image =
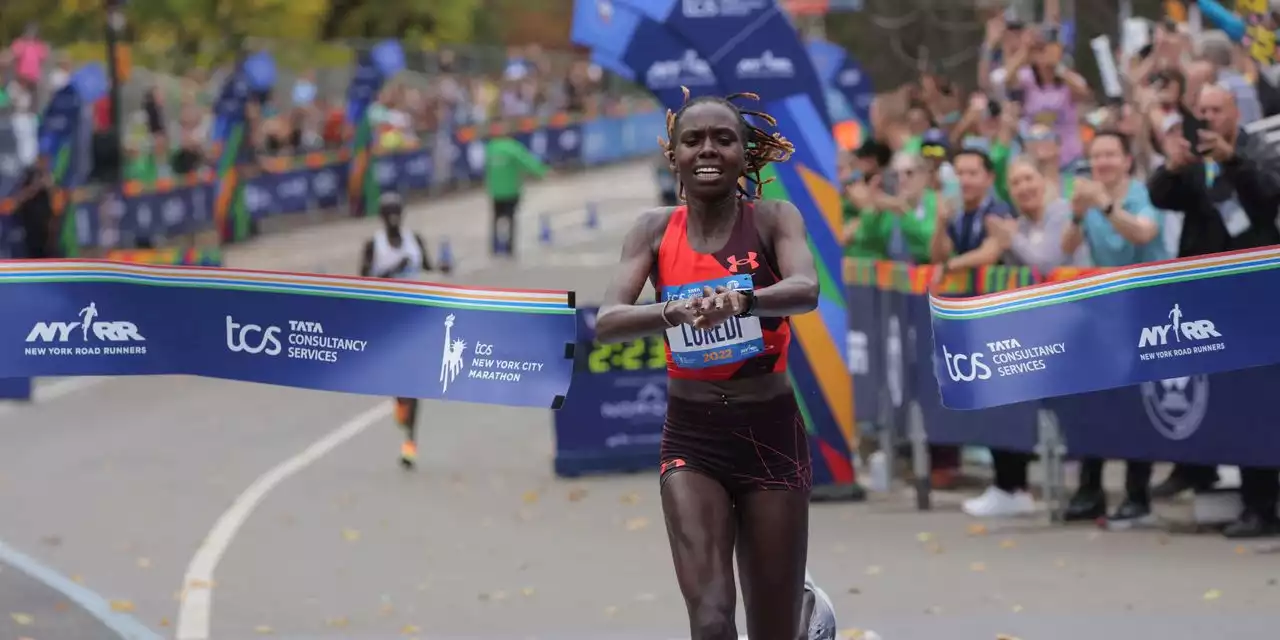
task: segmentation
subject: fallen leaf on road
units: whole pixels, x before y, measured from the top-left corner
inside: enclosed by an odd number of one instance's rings
[[[410,635],[415,634],[420,632],[420,628],[418,626],[411,624],[407,624],[401,629],[400,633],[403,635]]]
[[[21,626],[31,626],[34,622],[34,617],[25,613],[11,613],[10,616],[14,621],[17,624]]]
[[[986,565],[981,562],[974,562],[970,564],[970,571],[977,572],[982,572],[986,571]]]
[[[605,608],[604,612],[606,616],[613,617],[619,612],[619,607],[611,605]]]
[[[996,640],[1021,640],[1018,637],[1006,634],[999,634],[996,636]]]
[[[379,614],[384,616],[389,615],[394,612],[394,606],[388,602],[384,602],[379,609]]]
[[[265,625],[259,625],[255,627],[255,632],[262,635],[268,635],[273,633],[272,627]]]
[[[166,617],[160,619],[159,623],[158,623],[160,627],[165,628],[169,627],[171,625],[171,621]]]
[[[843,640],[865,640],[865,633],[863,630],[855,628],[850,628],[839,631],[839,637]]]
[[[989,531],[985,525],[979,523],[975,523],[969,525],[967,529],[968,534],[974,536],[984,535]]]
[[[1013,605],[1011,609],[1013,613],[1019,613],[1023,611],[1024,607],[1020,605]]]
[[[932,540],[934,536],[932,533],[925,532],[921,532],[916,535],[917,540],[922,543],[926,543]]]
[[[588,494],[587,490],[579,487],[577,487],[570,490],[567,497],[570,502],[578,502],[584,499]]]
[[[77,574],[71,576],[71,580],[76,583],[83,585],[85,581],[82,575]]]
[[[342,530],[342,535],[345,540],[349,542],[354,542],[360,540],[361,534],[359,530],[347,528]]]
[[[1206,601],[1214,601],[1220,599],[1222,595],[1221,591],[1217,589],[1210,589],[1204,593],[1203,598]]]
[[[642,517],[628,519],[625,523],[625,529],[628,531],[638,531],[646,528],[649,524],[649,519]]]
[[[1059,558],[1054,561],[1054,566],[1059,569],[1067,567],[1066,559]]]
[[[349,618],[345,617],[329,618],[325,623],[327,627],[334,628],[343,628],[347,627],[349,623]]]
[[[1000,547],[1003,549],[1014,549],[1017,545],[1016,541],[1009,539],[1005,539],[1000,542]]]
[[[137,559],[136,563],[139,568],[146,569],[151,567],[152,563],[150,559],[145,557],[141,557]]]
[[[637,492],[631,492],[623,495],[620,499],[621,503],[629,505],[633,505],[639,503],[641,500],[641,495]]]
[[[67,602],[63,601],[58,601],[54,606],[55,612],[62,613],[70,610],[70,606]]]
[[[187,585],[189,589],[210,589],[215,585],[214,581],[208,581],[198,579],[192,580]]]
[[[1241,555],[1245,555],[1249,553],[1249,549],[1242,545],[1237,545],[1234,550],[1236,554]]]
[[[1166,535],[1161,535],[1157,537],[1157,543],[1162,546],[1166,546],[1172,543],[1172,539]]]
[[[112,611],[126,613],[135,611],[135,606],[133,602],[129,600],[112,600],[110,603],[110,607]]]
[[[533,490],[529,490],[524,492],[522,496],[523,502],[527,504],[534,504],[539,500],[539,496],[538,492]]]
[[[940,542],[933,541],[925,545],[925,550],[933,554],[940,554],[944,551],[943,547]]]
[[[879,566],[873,565],[868,567],[867,567],[865,571],[866,575],[871,576],[880,575],[882,572],[882,568]]]
[[[535,593],[535,589],[532,587],[525,587],[521,589],[521,594],[526,597],[532,597]]]

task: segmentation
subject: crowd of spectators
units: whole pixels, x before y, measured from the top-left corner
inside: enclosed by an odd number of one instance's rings
[[[1274,69],[1256,63],[1220,30],[1192,34],[1187,26],[1167,19],[1151,24],[1142,47],[1115,51],[1121,93],[1100,91],[1072,69],[1070,51],[1058,40],[1057,17],[1047,10],[1043,22],[1025,23],[997,13],[989,19],[979,72],[968,90],[931,74],[879,101],[873,114],[875,137],[842,161],[846,200],[845,254],[938,266],[937,273],[997,264],[1030,266],[1045,270],[1066,266],[1116,267],[1178,257],[1280,244],[1280,151],[1243,127],[1280,111]],[[1102,488],[1102,460],[1084,460],[1077,489],[1066,510],[1067,520],[1101,520],[1114,529],[1152,522],[1152,500],[1212,486],[1218,480],[1213,468],[1179,467],[1153,489],[1150,462],[1127,462],[1125,498],[1111,509]],[[1021,515],[1036,510],[1027,482],[1028,457],[1018,453],[993,450],[994,483],[980,496],[964,502],[963,511],[978,517]],[[1276,508],[1280,487],[1276,469],[1241,469],[1243,512],[1224,532],[1233,538],[1280,534]],[[932,482],[937,486],[953,483],[960,452],[936,447]]]
[[[395,148],[420,142],[423,137],[506,118],[546,116],[558,112],[586,115],[613,110],[619,99],[605,90],[602,71],[582,58],[546,53],[538,46],[510,48],[504,64],[487,70],[447,50],[436,55],[431,71],[401,74],[386,85],[369,112],[379,146]],[[140,107],[125,117],[121,158],[108,133],[112,125],[111,101],[106,96],[93,106],[93,125],[97,139],[94,150],[94,180],[111,180],[119,173],[124,179],[152,184],[158,179],[184,176],[210,166],[212,104],[225,73],[200,72],[144,87]],[[314,70],[305,70],[249,108],[248,147],[260,156],[286,156],[339,148],[351,133],[345,123],[345,84],[329,86],[323,91]],[[34,26],[0,53],[0,146],[8,145],[9,172],[35,165],[39,109],[67,80],[72,68],[43,42]]]

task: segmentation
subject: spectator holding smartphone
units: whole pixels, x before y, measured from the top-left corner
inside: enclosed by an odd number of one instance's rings
[[[1156,206],[1183,213],[1184,220],[1178,255],[1184,257],[1280,244],[1280,233],[1276,226],[1276,214],[1280,206],[1280,153],[1260,136],[1249,135],[1241,127],[1243,123],[1234,86],[1208,85],[1201,90],[1197,103],[1196,141],[1188,141],[1181,128],[1173,128],[1164,138],[1165,165],[1155,171],[1149,181],[1152,201]],[[1280,534],[1280,521],[1275,514],[1280,490],[1276,469],[1242,468],[1241,494],[1244,507],[1239,520],[1226,528],[1224,534],[1233,538],[1248,538]],[[1203,488],[1217,480],[1214,468],[1181,465],[1170,479],[1158,487],[1161,494],[1173,494],[1189,488]]]

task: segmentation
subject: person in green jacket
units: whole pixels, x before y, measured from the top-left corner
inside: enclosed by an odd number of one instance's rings
[[[532,175],[540,178],[546,175],[548,167],[544,164],[520,142],[509,136],[498,136],[488,140],[485,149],[485,184],[492,201],[491,254],[513,257],[516,236],[515,217],[526,177]]]
[[[889,181],[897,185],[887,194],[881,188],[883,178],[875,177],[868,182],[855,183],[849,187],[846,203],[846,233],[845,256],[852,257],[893,260],[917,264],[929,263],[930,248],[938,211],[946,203],[935,190],[927,188],[929,172],[924,160],[919,155],[900,153],[895,156],[889,169],[895,177]]]

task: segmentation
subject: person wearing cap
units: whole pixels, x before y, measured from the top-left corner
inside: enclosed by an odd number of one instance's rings
[[[433,270],[425,243],[420,235],[409,230],[403,221],[403,201],[398,193],[386,193],[379,199],[379,212],[383,225],[364,246],[360,264],[360,276],[376,278],[415,279],[422,273]],[[406,432],[401,448],[401,464],[406,468],[412,468],[416,462],[416,424],[418,400],[409,398],[396,398],[396,418]],[[448,273],[448,266],[441,264],[442,272]]]
[[[931,171],[931,188],[941,193],[944,198],[951,200],[957,199],[960,195],[960,185],[954,168],[948,160],[950,151],[948,137],[942,130],[934,128],[925,132],[921,139],[919,153],[925,160]]]

